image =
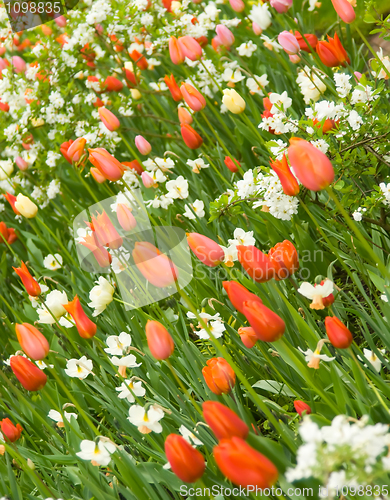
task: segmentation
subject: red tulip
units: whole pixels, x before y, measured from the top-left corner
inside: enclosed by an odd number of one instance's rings
[[[250,349],[254,347],[254,346],[258,340],[257,336],[253,328],[251,327],[240,327],[238,330],[238,334],[239,334],[242,341],[245,346]]]
[[[138,269],[145,278],[153,285],[157,287],[162,288],[172,285],[178,278],[179,273],[177,268],[167,255],[161,253],[160,250],[150,243],[148,242],[135,242],[135,247],[132,253],[134,261]]]
[[[169,75],[171,76],[166,75],[164,78],[164,82],[168,87],[173,99],[177,102],[182,100],[183,98],[182,94],[178,85],[177,84],[173,74]]]
[[[261,489],[269,488],[275,483],[278,477],[278,471],[274,464],[266,457],[254,449],[239,437],[233,437],[229,440],[222,440],[214,449],[214,456],[218,466],[222,473],[234,484],[245,487],[251,486],[255,486]]]
[[[287,158],[284,152],[282,160],[275,160],[273,162],[270,158],[270,165],[277,175],[282,185],[283,191],[286,195],[291,196],[296,196],[299,192],[299,186],[297,181],[295,177],[291,171],[288,165]]]
[[[10,204],[12,209],[16,215],[20,215],[19,211],[17,210],[15,206],[16,200],[16,196],[13,195],[7,192],[4,194],[3,195],[9,203]]]
[[[243,303],[247,301],[258,301],[261,305],[262,300],[256,295],[248,290],[241,284],[235,281],[223,281],[222,283],[225,290],[228,296],[230,301],[235,309],[236,309],[243,314]]]
[[[0,425],[1,431],[4,436],[6,440],[13,443],[19,439],[23,430],[23,429],[19,423],[15,426],[11,421],[9,418],[6,418],[0,421]]]
[[[334,181],[334,172],[332,164],[325,154],[320,151],[310,143],[300,138],[294,137],[290,139],[290,145],[288,149],[288,156],[295,173],[302,184],[307,188],[314,191],[319,191],[329,186]]]
[[[195,61],[201,58],[202,54],[202,49],[200,45],[192,36],[186,35],[178,38],[178,44],[180,48],[182,54],[184,58],[186,57],[192,61]]]
[[[2,220],[0,223],[0,243],[4,243],[4,241],[8,243],[10,245],[15,242],[18,238],[18,237],[13,228],[8,228],[5,223]]]
[[[355,19],[356,15],[354,10],[351,4],[348,0],[331,0],[334,8],[339,16],[344,22],[348,24],[353,22]]]
[[[73,142],[73,140],[69,140],[69,141],[62,143],[60,147],[60,151],[61,153],[67,161],[68,163],[72,164],[72,161],[68,154],[68,150],[71,145]]]
[[[26,290],[29,295],[35,297],[41,295],[41,288],[37,281],[32,276],[28,270],[27,266],[21,260],[21,267],[17,268],[13,267],[14,270],[18,275],[21,279],[24,286]]]
[[[185,108],[186,107],[181,106],[179,107],[178,108],[178,116],[180,124],[186,124],[190,125],[193,121],[193,119],[190,112]]]
[[[284,333],[285,329],[285,323],[282,318],[268,308],[264,304],[260,304],[257,302],[249,301],[244,303],[244,313],[249,323],[256,333],[258,339],[267,342],[274,342],[280,339]]]
[[[2,102],[0,99],[0,110],[4,112],[8,112],[9,110],[9,104],[5,102]]]
[[[128,88],[133,88],[137,86],[138,84],[137,79],[135,73],[128,69],[124,68],[123,69],[123,70],[125,74],[126,84]]]
[[[103,85],[104,85],[106,91],[111,91],[118,92],[122,90],[124,85],[123,84],[120,80],[113,76],[108,76],[105,81]]]
[[[201,453],[190,445],[183,437],[175,434],[171,434],[166,438],[164,447],[167,458],[173,472],[183,481],[187,483],[193,483],[202,477],[205,469],[205,461]]]
[[[330,306],[334,303],[335,299],[333,292],[326,297],[322,297],[322,302],[325,307],[329,307]],[[322,280],[320,284],[322,286],[325,282],[325,280]],[[314,288],[315,287],[318,285],[314,284]]]
[[[236,376],[233,370],[225,359],[221,357],[216,357],[208,360],[207,365],[202,369],[202,373],[205,379],[207,385],[212,392],[217,395],[228,394],[234,386]]]
[[[294,35],[298,42],[301,50],[310,53],[311,51],[308,45],[309,44],[313,51],[314,51],[318,42],[318,38],[313,34],[304,34],[305,39],[307,40],[308,44],[306,42],[301,34],[297,31],[296,32],[295,30]]]
[[[293,244],[289,240],[285,240],[282,242],[277,244],[269,250],[268,256],[271,261],[274,265],[275,271],[275,279],[278,281],[286,278],[292,275],[298,270],[299,266],[298,255],[296,250]]]
[[[187,146],[191,149],[196,149],[200,147],[203,143],[203,139],[201,137],[189,124],[185,123],[181,123],[181,134],[184,141]]]
[[[76,324],[76,327],[80,336],[87,339],[92,338],[96,334],[97,328],[96,324],[88,318],[83,309],[79,300],[77,294],[72,301],[62,305],[67,312],[71,315]]]
[[[296,400],[295,402],[294,400],[294,407],[297,412],[301,417],[304,411],[307,415],[311,413],[312,410],[311,409],[309,405],[304,402],[300,400]]]
[[[345,62],[350,63],[350,59],[348,58],[347,54],[338,37],[337,33],[335,33],[334,38],[328,37],[328,41],[319,41],[316,47],[316,50],[322,62],[328,67],[345,66]]]
[[[185,101],[190,108],[194,111],[199,111],[204,109],[206,105],[206,101],[203,95],[199,91],[189,84],[184,82],[180,88],[181,93]]]
[[[83,236],[83,240],[79,242],[88,249],[92,252],[99,266],[103,268],[107,267],[110,265],[112,258],[108,251],[102,246],[98,242],[95,234],[94,233],[91,235]]]
[[[238,259],[245,270],[256,282],[262,283],[268,281],[274,277],[275,273],[274,263],[269,259],[267,255],[262,252],[254,246],[250,245],[249,246],[237,245],[237,251]]]
[[[222,248],[215,242],[209,238],[205,236],[198,233],[187,233],[187,241],[191,249],[198,259],[204,264],[209,267],[214,267],[224,260],[224,252]]]
[[[130,231],[136,227],[137,223],[137,222],[131,211],[127,205],[119,203],[117,206],[117,218],[120,225],[125,231]]]
[[[249,432],[249,428],[241,418],[232,410],[226,406],[218,402],[212,401],[207,401],[202,404],[203,412],[203,416],[206,422],[214,433],[218,440],[229,439],[235,436],[245,439]]]
[[[234,173],[238,172],[238,167],[241,167],[241,165],[236,159],[232,160],[229,156],[225,156],[224,163],[229,170]]]
[[[92,215],[91,217],[93,230],[97,238],[97,240],[101,246],[107,246],[112,249],[117,249],[121,247],[123,243],[123,240],[112,223],[105,211],[100,214],[96,212],[96,217]]]
[[[36,328],[32,325],[28,323],[21,324],[16,324],[15,329],[17,337],[22,349],[31,359],[36,360],[41,360],[45,358],[49,352],[50,347],[48,342],[44,335]]]
[[[95,149],[88,149],[89,155],[89,160],[101,173],[105,178],[111,181],[116,181],[122,178],[124,171],[123,165],[107,151],[103,148],[97,148]]]
[[[69,146],[69,147],[67,151],[67,155],[71,161],[72,162],[76,163],[80,161],[84,154],[85,153],[84,148],[86,143],[86,139],[81,137],[77,139]]]
[[[166,329],[160,322],[148,320],[145,328],[148,345],[150,351],[153,357],[158,360],[164,360],[170,357],[174,350],[174,343],[172,337]]]
[[[44,387],[47,381],[47,377],[45,373],[41,370],[33,363],[28,359],[22,356],[17,355],[10,357],[10,366],[16,377],[24,388],[29,391],[38,391]]]
[[[120,128],[120,124],[119,120],[113,113],[103,106],[98,108],[99,117],[108,130],[113,131],[118,130],[116,129]]]
[[[335,316],[331,317],[329,316],[325,318],[325,326],[327,335],[330,341],[334,347],[341,349],[347,349],[351,345],[353,341],[353,337],[351,331]]]

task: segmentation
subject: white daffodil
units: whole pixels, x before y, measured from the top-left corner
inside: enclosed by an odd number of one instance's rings
[[[93,287],[89,294],[89,297],[91,301],[88,305],[95,310],[92,316],[96,316],[102,313],[106,309],[107,305],[111,303],[113,299],[114,288],[107,279],[102,276],[100,276],[97,282],[96,280],[97,285]]]
[[[125,332],[121,332],[118,336],[112,335],[106,338],[106,343],[108,347],[103,350],[113,356],[122,356],[131,344],[132,340],[131,335]]]
[[[56,270],[62,267],[63,259],[61,255],[57,253],[55,254],[50,254],[45,257],[43,261],[43,264],[46,269],[52,270]]]
[[[142,381],[133,382],[127,379],[121,385],[121,386],[116,388],[116,391],[119,392],[118,397],[121,399],[127,399],[129,403],[134,403],[135,399],[134,395],[138,397],[142,397],[145,396],[146,391],[144,387],[142,387]]]
[[[220,338],[223,334],[223,333],[226,329],[224,323],[220,321],[210,321],[209,325],[208,323],[208,328],[211,332],[213,337],[216,338]],[[196,330],[196,334],[202,339],[205,340],[210,338],[210,336],[207,330],[203,328],[201,330],[197,331]]]
[[[188,182],[184,177],[180,175],[176,179],[168,181],[166,185],[168,192],[166,196],[172,199],[184,199],[188,197],[189,193],[189,186]]]
[[[193,432],[189,430],[183,425],[181,425],[179,429],[179,431],[185,440],[190,444],[194,446],[199,446],[203,444],[203,442],[199,440]]]
[[[273,105],[270,111],[274,114],[282,111],[286,111],[292,104],[292,100],[288,95],[286,91],[285,90],[282,94],[272,93],[270,93],[269,98],[270,101]]]
[[[123,366],[129,368],[133,368],[141,366],[142,363],[136,363],[136,358],[133,354],[129,354],[129,355],[119,358],[115,356],[111,357],[111,362],[116,366],[121,367]]]
[[[86,356],[82,356],[79,360],[73,358],[67,361],[67,365],[65,371],[66,374],[70,377],[82,379],[86,378],[91,372],[92,374],[93,364],[92,360],[87,360]]]
[[[194,204],[190,204],[190,206],[186,204],[185,207],[185,211],[182,216],[184,216],[191,220],[195,220],[197,216],[198,217],[201,218],[205,216],[204,206],[204,202],[201,200],[195,200]],[[191,206],[192,210],[190,208]]]
[[[48,365],[42,360],[38,360],[34,362],[36,363],[35,364],[42,370],[43,370],[48,367],[50,368],[54,368],[54,365]]]
[[[319,369],[320,365],[320,361],[328,362],[333,361],[336,357],[330,357],[326,355],[321,355],[320,353],[324,343],[328,341],[323,339],[318,342],[317,347],[314,352],[311,349],[303,350],[299,347],[298,348],[305,356],[305,360],[309,368]]]
[[[86,440],[82,440],[80,444],[80,450],[82,451],[76,453],[77,456],[83,460],[87,460],[91,461],[94,465],[100,465],[104,466],[108,465],[111,460],[111,454],[115,452],[116,446],[111,442],[99,440],[97,444],[95,441]]]
[[[333,282],[328,279],[324,281],[323,285],[318,285],[314,286],[307,282],[302,283],[297,291],[305,297],[313,301],[310,306],[311,309],[320,310],[324,309],[323,299],[327,297],[333,293],[334,287]]]
[[[66,293],[58,290],[54,290],[47,294],[45,301],[45,305],[37,309],[39,317],[38,323],[51,324],[56,322],[60,317],[66,313],[66,311],[63,305],[68,303],[68,299]]]
[[[64,422],[61,413],[53,409],[51,409],[48,414],[48,417],[54,421],[55,421],[58,427],[65,427]],[[64,416],[67,421],[70,422],[72,416],[76,419],[78,418],[78,414],[72,413],[64,412]]]
[[[195,160],[187,160],[187,165],[189,165],[194,173],[199,174],[200,170],[209,167],[209,164],[206,164],[202,158],[199,158]]]
[[[364,348],[363,351],[365,357],[371,364],[377,372],[380,372],[382,364],[381,360],[378,358],[374,352],[368,349]],[[385,349],[383,349],[379,351],[383,354],[386,352]]]
[[[223,247],[225,246],[220,245],[224,252],[224,262],[227,267],[232,267],[234,266],[234,262],[238,260],[238,252],[236,247],[237,246],[233,244],[228,247]],[[232,241],[234,240],[230,240],[228,241]]]
[[[160,433],[162,432],[162,427],[159,421],[164,417],[164,413],[162,409],[154,405],[149,407],[147,411],[139,405],[134,405],[130,407],[128,420],[134,425],[137,426],[138,430],[143,434],[147,434],[151,432]]]
[[[228,241],[230,245],[234,245],[253,246],[256,244],[256,240],[253,236],[253,231],[250,231],[246,232],[242,229],[240,228],[236,228],[233,234],[234,238],[235,239],[229,239]]]

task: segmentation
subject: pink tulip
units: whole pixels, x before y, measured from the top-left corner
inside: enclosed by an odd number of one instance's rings
[[[221,24],[220,24],[216,26],[216,32],[220,42],[226,47],[230,47],[234,43],[235,39],[233,33],[225,26]]]
[[[179,47],[184,57],[188,57],[191,61],[195,61],[199,59],[202,55],[202,48],[200,45],[193,37],[187,35],[183,37],[179,37],[178,42]]]
[[[97,24],[96,23],[95,28],[99,35],[102,35],[104,32],[104,30],[101,24]]]
[[[150,143],[142,136],[138,134],[135,138],[135,144],[138,150],[142,155],[146,155],[150,154],[152,148]]]
[[[242,12],[245,8],[245,3],[241,0],[229,0],[230,5],[235,12]]]
[[[298,64],[301,60],[302,59],[298,56],[300,55],[289,55],[290,61],[294,64]]]
[[[195,112],[200,111],[206,107],[206,101],[203,95],[196,89],[191,85],[185,82],[180,87],[181,93],[185,101],[190,108]]]
[[[137,222],[131,211],[127,205],[121,203],[117,205],[117,218],[120,225],[125,231],[130,231],[136,227],[137,223]]]
[[[99,117],[108,130],[113,131],[117,130],[120,126],[120,123],[118,118],[110,111],[103,106],[102,106],[98,108]]]
[[[270,0],[270,3],[273,8],[279,13],[284,13],[292,6],[293,0]]]
[[[348,1],[349,0],[331,0],[334,8],[339,16],[344,22],[348,24],[353,22],[355,19],[356,15],[354,10],[352,6]]]
[[[16,73],[21,73],[25,72],[26,68],[26,64],[24,60],[19,56],[13,56],[11,60],[12,60],[12,64]]]
[[[58,17],[57,17],[54,19],[56,23],[59,27],[65,27],[67,23],[67,22],[66,18],[62,15]]]
[[[282,31],[278,36],[278,41],[288,55],[295,55],[299,53],[300,49],[299,43],[298,42],[295,36],[291,33],[287,31]]]
[[[259,35],[258,36],[262,34],[262,30],[258,24],[254,22],[252,24],[253,33],[254,31],[255,35]]]
[[[355,70],[354,75],[357,81],[361,81],[360,80],[362,76],[362,73],[361,73],[357,71],[356,72]]]
[[[181,64],[184,60],[184,55],[183,55],[181,47],[176,37],[172,36],[171,35],[169,42],[169,51],[171,60],[173,64],[177,65]]]
[[[23,171],[27,170],[28,166],[28,164],[24,159],[19,156],[15,158],[15,162],[19,169]]]
[[[148,188],[152,187],[155,183],[153,179],[146,171],[142,172],[141,177],[143,183],[146,188]]]

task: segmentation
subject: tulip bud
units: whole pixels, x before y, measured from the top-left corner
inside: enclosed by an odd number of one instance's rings
[[[298,270],[299,266],[298,255],[296,250],[293,244],[289,240],[285,240],[282,242],[277,244],[269,250],[268,256],[270,260],[273,264],[275,269],[275,276],[274,276],[277,281],[287,278],[293,274]]]
[[[229,170],[234,173],[238,172],[238,167],[241,167],[241,165],[236,159],[232,160],[229,156],[225,156],[224,163]]]
[[[91,167],[90,170],[91,175],[92,175],[96,182],[101,183],[105,182],[107,180],[105,176],[96,168],[95,167]]]
[[[302,415],[305,411],[307,415],[311,414],[311,410],[312,411],[309,405],[304,402],[300,400],[296,400],[295,402],[294,400],[294,407],[299,416],[303,416]]]
[[[214,449],[214,456],[218,466],[221,471],[230,481],[236,485],[244,487],[256,487],[263,490],[272,486],[276,481],[278,477],[278,471],[274,464],[266,457],[254,449],[239,437],[234,436],[229,440],[222,440]]]
[[[225,359],[221,357],[216,357],[208,360],[207,365],[202,369],[202,373],[205,379],[205,381],[209,389],[216,395],[226,394],[230,393],[235,384],[236,375],[233,370]]]
[[[339,16],[344,22],[348,24],[352,23],[355,19],[356,15],[352,5],[348,0],[331,0],[334,8]]]
[[[21,215],[27,218],[34,218],[37,214],[38,210],[38,206],[31,201],[28,197],[23,195],[24,194],[19,193],[16,198],[15,204],[15,208],[18,212]]]
[[[138,134],[135,138],[135,144],[138,150],[141,154],[146,156],[150,154],[152,148],[150,144],[143,136],[139,135]]]
[[[209,238],[205,236],[198,233],[187,233],[187,241],[190,247],[193,252],[202,263],[209,267],[214,267],[221,263],[224,259],[224,250],[215,242]]]
[[[278,36],[278,41],[279,43],[283,48],[287,54],[292,55],[298,54],[300,50],[300,46],[297,40],[293,34],[287,31],[282,31]]]
[[[41,370],[33,363],[28,359],[22,356],[15,355],[10,358],[10,366],[16,377],[24,388],[29,391],[38,391],[44,387],[47,381],[47,377],[45,373]]]
[[[223,89],[223,96],[222,101],[229,111],[235,114],[239,114],[243,112],[246,108],[246,104],[243,98],[233,89]]]
[[[243,343],[246,347],[250,349],[253,348],[256,343],[257,343],[258,339],[254,330],[252,327],[240,327],[238,330],[238,334],[239,334]]]
[[[278,13],[284,13],[292,6],[293,2],[293,0],[270,0],[270,2],[271,6],[276,9]]]
[[[296,175],[301,183],[307,188],[313,191],[319,191],[329,186],[334,181],[334,172],[332,164],[325,154],[303,139],[294,137],[290,139],[290,145],[288,149],[288,157]]]
[[[103,85],[104,85],[105,90],[109,92],[120,92],[123,88],[123,84],[120,80],[115,77],[111,76],[108,76],[105,80]]]
[[[12,66],[14,67],[14,71],[17,73],[21,73],[25,72],[26,68],[26,64],[25,62],[21,57],[17,56],[13,56],[11,60],[12,62]]]
[[[245,3],[242,1],[244,0],[229,0],[230,5],[234,11],[239,13],[243,11],[245,8]]]
[[[0,243],[4,243],[5,240],[9,245],[10,245],[14,243],[18,238],[18,237],[13,228],[7,228],[6,224],[2,221],[0,223]]]
[[[262,29],[256,22],[252,22],[252,27],[254,34],[258,36],[261,35],[263,30]]]
[[[131,211],[127,205],[120,203],[117,206],[117,218],[120,225],[125,231],[130,231],[136,227],[137,223],[137,222]]]
[[[62,15],[61,16],[55,17],[54,22],[60,27],[65,27],[67,23],[67,22],[66,18]]]
[[[15,162],[18,167],[21,171],[23,171],[27,170],[29,165],[28,164],[22,157],[19,156],[15,158]]]
[[[193,119],[190,113],[187,109],[182,106],[181,106],[179,107],[178,108],[178,115],[179,121],[181,125],[186,124],[191,125],[191,124],[193,121]]]
[[[187,83],[183,83],[180,88],[181,93],[185,101],[190,108],[194,111],[200,111],[204,109],[206,105],[206,101],[202,94],[191,85]]]
[[[162,288],[172,285],[177,281],[179,274],[178,269],[167,255],[161,253],[160,250],[150,243],[148,242],[135,242],[135,246],[132,255],[135,263],[138,269],[145,278],[153,285],[157,287]]]
[[[23,430],[20,424],[19,423],[15,426],[11,421],[9,418],[6,418],[0,421],[0,425],[1,431],[4,436],[6,440],[13,443],[19,439]]]
[[[224,47],[229,47],[234,44],[235,39],[233,33],[224,25],[220,24],[216,26],[216,31],[218,38],[222,45],[226,46]]]
[[[229,439],[235,436],[245,439],[248,435],[249,429],[245,423],[236,413],[226,406],[218,402],[212,401],[207,401],[202,404],[203,412],[203,416],[206,422],[214,433],[218,440]]]
[[[103,106],[98,108],[99,117],[108,130],[113,131],[117,130],[120,126],[120,123],[118,119],[113,113]]]
[[[88,318],[83,309],[79,300],[77,294],[72,301],[67,303],[68,304],[63,304],[64,309],[71,315],[76,324],[76,327],[80,336],[86,339],[92,338],[96,334],[97,328],[96,324]]]
[[[187,146],[191,149],[196,149],[200,147],[203,143],[203,139],[201,137],[191,126],[186,123],[181,123],[181,134],[184,141]]]
[[[41,360],[45,358],[49,352],[50,347],[47,340],[39,330],[32,325],[28,323],[24,323],[22,324],[16,324],[15,329],[17,337],[22,349],[31,359],[36,360]]]
[[[201,58],[202,54],[202,49],[200,45],[193,37],[187,35],[183,37],[179,37],[178,44],[182,53],[184,58],[186,57],[192,61],[195,61]]]
[[[173,99],[177,102],[182,100],[182,94],[178,85],[177,84],[173,74],[169,75],[171,76],[166,75],[164,78],[164,81],[167,86],[168,87]]]
[[[154,180],[146,171],[142,172],[141,177],[143,184],[146,188],[150,188],[154,186],[156,184]]]
[[[237,252],[238,260],[252,279],[261,283],[268,281],[274,277],[275,271],[274,263],[269,258],[269,257],[254,246],[250,245],[249,246],[237,245]]]
[[[84,154],[85,153],[84,148],[86,143],[86,139],[82,137],[81,137],[77,139],[68,147],[67,154],[73,163],[76,163],[80,161]]]
[[[166,438],[164,447],[168,462],[171,466],[173,472],[183,481],[187,483],[193,483],[202,477],[205,469],[205,461],[201,453],[190,445],[182,436],[171,434]]]
[[[352,334],[348,328],[335,316],[331,317],[329,316],[325,318],[325,327],[327,335],[332,345],[337,348],[342,349],[347,349],[352,344],[353,340]]]
[[[158,360],[164,360],[170,357],[174,350],[174,343],[172,337],[166,329],[160,322],[148,320],[145,328],[148,345],[150,351],[153,357]]]
[[[235,281],[223,281],[222,283],[225,290],[233,307],[243,314],[243,306],[244,302],[249,301],[253,301],[257,302],[262,303],[262,300],[253,293],[248,290],[241,284]]]
[[[284,333],[285,329],[285,323],[283,319],[264,305],[253,301],[246,301],[243,305],[244,314],[252,328],[254,329],[258,339],[267,342],[274,342],[280,339]]]
[[[13,267],[14,270],[18,275],[21,279],[24,286],[29,296],[38,297],[41,293],[41,288],[37,281],[33,278],[24,262],[21,260],[21,267],[17,268]]]
[[[96,218],[93,214],[91,218],[93,230],[97,238],[97,240],[101,246],[107,246],[112,249],[117,249],[121,247],[123,243],[123,240],[112,223],[107,213],[103,210],[104,211],[100,214],[96,211]]]
[[[181,47],[176,37],[172,36],[171,35],[169,42],[169,51],[171,60],[173,64],[178,65],[182,63],[183,63],[185,56],[183,55]]]
[[[111,181],[116,181],[122,178],[124,171],[123,165],[107,151],[103,148],[97,148],[95,149],[88,149],[89,155],[89,160],[100,172],[105,178]]]

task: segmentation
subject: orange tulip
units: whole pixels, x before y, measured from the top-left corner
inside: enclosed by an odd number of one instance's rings
[[[287,158],[284,152],[282,160],[275,160],[273,162],[270,158],[270,165],[277,175],[282,185],[283,191],[286,195],[291,196],[296,196],[299,192],[299,186],[297,181],[295,177],[291,171],[288,165]]]
[[[5,223],[2,220],[0,223],[0,243],[4,243],[4,241],[8,243],[10,245],[15,242],[18,238],[18,237],[13,228],[8,228]]]
[[[15,426],[11,421],[9,418],[6,418],[0,421],[0,425],[1,431],[4,436],[6,440],[13,443],[19,439],[23,430],[23,429],[19,423]]]
[[[160,322],[148,320],[146,324],[145,330],[149,349],[153,357],[158,360],[164,360],[170,357],[174,350],[174,344],[173,340],[171,336],[167,330]]]
[[[41,370],[33,363],[28,359],[22,356],[16,355],[10,358],[10,366],[12,370],[16,377],[24,388],[29,391],[37,391],[43,388],[47,381],[47,377],[45,373]]]
[[[296,175],[301,183],[307,188],[313,191],[319,191],[329,186],[334,181],[334,172],[332,164],[325,154],[320,151],[310,143],[300,138],[294,137],[290,139],[290,145],[288,149],[288,157]]]
[[[17,210],[15,206],[16,200],[16,196],[13,195],[7,192],[4,194],[3,195],[9,203],[10,204],[12,209],[16,215],[20,215],[19,211]]]
[[[230,301],[235,309],[236,309],[243,314],[243,303],[246,301],[258,301],[261,305],[262,300],[253,293],[248,290],[241,284],[235,281],[223,281],[222,283],[225,290],[228,296]]]
[[[113,113],[103,106],[98,108],[99,117],[108,130],[113,131],[118,130],[116,129],[120,128],[120,124],[119,120]]]
[[[207,401],[202,404],[203,412],[203,416],[206,422],[214,433],[218,440],[229,439],[235,436],[245,439],[249,432],[249,428],[241,418],[232,410],[226,406],[218,402],[212,401]]]
[[[248,245],[250,246],[237,245],[237,255],[239,261],[249,275],[257,282],[263,283],[273,278],[275,273],[274,263],[269,259],[267,255],[262,252],[254,246]]]
[[[193,483],[202,477],[205,469],[205,461],[201,453],[193,447],[181,436],[175,434],[171,434],[166,438],[164,447],[167,458],[173,472],[183,481],[187,483]]]
[[[335,316],[331,317],[329,316],[325,318],[325,326],[327,335],[332,345],[337,348],[342,349],[347,349],[352,344],[353,340],[352,334],[348,328]]]
[[[185,108],[185,107],[182,106],[178,107],[178,116],[180,124],[186,124],[191,125],[191,124],[193,121],[193,119],[190,112]]]
[[[334,38],[328,37],[328,41],[319,41],[316,47],[317,53],[324,65],[328,67],[345,66],[345,62],[350,63],[350,59],[348,58],[347,54],[338,37],[337,33],[335,33]]]
[[[306,42],[301,34],[297,31],[296,32],[295,30],[294,35],[298,42],[300,46],[300,49],[306,52],[310,53],[311,51],[308,45],[309,44],[313,51],[314,51],[318,42],[318,38],[313,34],[304,34],[305,39],[307,40],[308,44]]]
[[[263,489],[271,487],[276,481],[278,477],[278,471],[274,464],[266,457],[254,449],[239,437],[233,437],[229,440],[222,440],[214,449],[214,456],[218,466],[221,471],[230,481],[236,485],[245,487],[249,486],[256,487]]]
[[[258,340],[257,336],[253,328],[251,327],[240,327],[238,330],[238,334],[239,334],[242,341],[245,346],[250,349],[254,347],[254,346]]]
[[[356,15],[351,3],[347,0],[331,0],[334,8],[339,16],[344,22],[348,24],[353,22],[355,19]]]
[[[234,173],[235,173],[239,171],[238,167],[241,167],[241,165],[236,159],[232,160],[229,156],[225,156],[224,163],[229,170]]]
[[[71,161],[72,162],[76,163],[80,161],[85,152],[84,149],[86,143],[86,139],[81,137],[77,139],[69,146],[69,147],[67,151],[67,155]]]
[[[177,84],[173,74],[169,75],[171,76],[166,75],[164,78],[164,81],[167,86],[168,87],[173,99],[177,102],[182,100],[183,97],[179,87]]]
[[[113,76],[108,76],[105,80],[103,85],[106,91],[111,92],[111,91],[116,92],[120,92],[123,88],[123,84],[120,80]]]
[[[147,60],[141,53],[136,50],[134,50],[129,54],[131,58],[141,70],[145,70],[148,69],[148,64]]]
[[[68,154],[68,150],[71,145],[73,142],[73,140],[69,140],[69,141],[62,143],[60,147],[60,151],[61,153],[67,161],[68,163],[72,164],[72,161]]]
[[[176,37],[172,36],[171,35],[169,42],[169,51],[171,60],[173,64],[178,65],[184,62],[184,56],[182,52],[181,46],[180,46]]]
[[[135,242],[135,247],[132,253],[134,261],[138,269],[145,278],[153,285],[160,288],[172,285],[178,278],[179,273],[177,268],[167,255],[161,253],[159,249],[149,242]]]
[[[334,121],[336,120],[327,119],[323,122],[322,127],[322,131],[324,134],[330,131],[331,130],[335,129],[338,122]],[[313,119],[313,125],[320,129],[321,126],[321,121],[320,123],[317,119]]]
[[[83,236],[83,240],[79,242],[88,249],[92,252],[99,266],[103,268],[108,267],[110,264],[112,259],[111,256],[107,250],[99,244],[95,235],[96,234],[91,235]]]
[[[204,109],[206,105],[206,101],[203,95],[199,91],[189,84],[184,82],[180,88],[181,93],[184,99],[187,104],[192,110],[196,112]]]
[[[254,330],[258,339],[267,342],[274,342],[280,339],[284,333],[285,329],[285,323],[282,318],[268,308],[264,304],[260,304],[257,302],[249,301],[244,303],[244,313],[249,323]]]
[[[95,180],[96,182],[101,183],[105,182],[107,180],[105,176],[96,168],[95,167],[91,167],[90,170],[90,172],[92,176]]]
[[[77,294],[72,301],[62,305],[67,312],[71,315],[76,324],[76,327],[80,336],[87,339],[92,338],[96,334],[97,328],[96,324],[88,318],[83,309],[79,300]]]
[[[100,215],[97,211],[96,217],[92,215],[91,219],[92,221],[92,227],[98,241],[101,246],[107,246],[112,249],[117,249],[121,247],[123,243],[123,240],[112,223],[109,217],[104,210]]]
[[[41,295],[41,288],[37,281],[32,276],[28,270],[27,266],[21,260],[21,267],[17,268],[13,267],[14,270],[18,275],[21,279],[24,286],[26,290],[29,295],[35,297]]]
[[[195,61],[201,58],[202,54],[202,48],[198,42],[192,37],[188,35],[181,37],[179,37],[178,42],[181,52],[184,58],[186,57],[192,61]]]
[[[307,416],[309,413],[310,415],[312,411],[309,405],[304,402],[300,400],[296,400],[295,402],[294,400],[294,407],[297,413],[301,416],[302,416],[303,412],[306,412]]]
[[[137,222],[131,211],[127,205],[119,203],[117,206],[117,218],[119,223],[123,230],[127,231],[131,231],[133,229],[137,226]]]
[[[275,279],[278,281],[286,278],[292,275],[297,271],[299,267],[298,254],[293,244],[289,240],[285,240],[282,242],[278,243],[273,247],[269,250],[268,256],[271,261],[274,265],[275,271]]]
[[[224,252],[222,248],[215,242],[209,238],[205,236],[198,233],[187,233],[187,241],[191,249],[198,259],[204,264],[209,267],[214,267],[221,263],[224,259]]]
[[[202,373],[205,379],[207,385],[212,392],[217,395],[228,394],[234,386],[236,376],[233,370],[225,359],[221,357],[216,357],[208,360],[207,365],[202,369]]]
[[[123,165],[134,171],[138,174],[141,175],[144,170],[143,166],[142,166],[138,160],[134,160],[129,162],[128,161],[124,162],[122,162],[122,166]]]
[[[184,141],[187,146],[191,149],[196,149],[200,147],[203,143],[203,140],[199,134],[187,123],[181,123],[181,134]]]
[[[89,160],[101,173],[105,178],[111,181],[116,181],[122,178],[124,171],[123,165],[106,150],[103,148],[97,148],[95,149],[88,149],[89,153]]]
[[[28,323],[24,323],[22,324],[16,324],[15,329],[17,337],[22,349],[31,359],[36,360],[41,360],[45,358],[49,352],[50,347],[48,341],[40,331],[32,325]]]

